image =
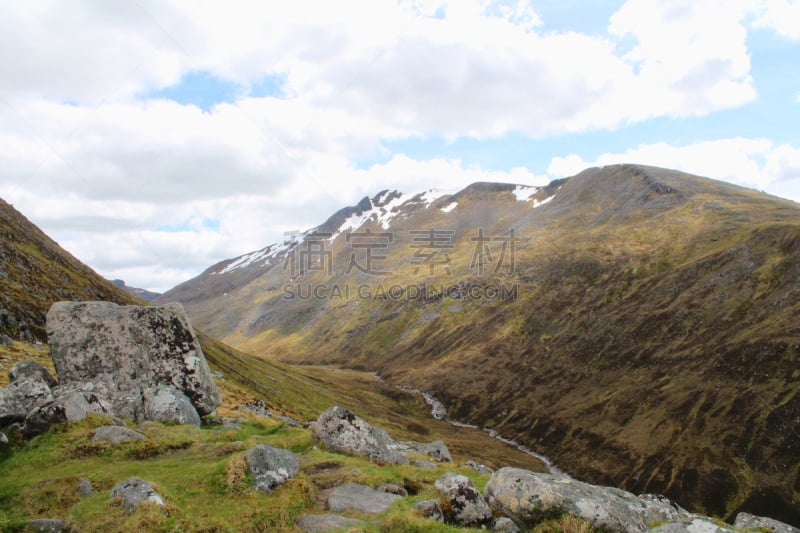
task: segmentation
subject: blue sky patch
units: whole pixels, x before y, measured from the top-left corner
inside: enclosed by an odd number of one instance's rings
[[[216,104],[233,102],[242,95],[242,89],[240,85],[231,81],[222,79],[204,71],[193,71],[183,75],[179,83],[175,85],[147,93],[145,98],[164,98],[185,105],[193,105],[206,112],[210,111]]]

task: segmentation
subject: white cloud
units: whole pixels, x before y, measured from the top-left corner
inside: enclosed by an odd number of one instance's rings
[[[755,23],[756,27],[763,27],[771,29],[782,36],[791,39],[800,39],[800,1],[796,0],[765,0],[759,4],[758,14]]]
[[[313,226],[335,210],[379,189],[459,188],[475,180],[542,184],[547,180],[519,167],[507,173],[463,165],[461,161],[387,154],[388,162],[359,170],[353,161],[382,154],[384,140],[431,136],[489,138],[517,132],[533,136],[611,128],[653,117],[700,115],[741,105],[755,97],[743,21],[756,12],[756,23],[791,37],[797,2],[771,1],[760,11],[746,0],[683,3],[629,0],[611,20],[608,36],[549,31],[528,0],[388,0],[324,2],[196,2],[188,0],[120,2],[34,0],[0,3],[0,193],[82,259],[106,275],[125,279],[132,285],[163,289],[194,275],[216,261],[260,248],[291,230]],[[667,166],[691,165],[693,171],[760,184],[791,180],[798,166],[796,149],[770,146],[768,141],[738,139],[696,148],[642,147],[624,155]],[[172,85],[194,70],[241,84],[242,96],[235,102],[217,105],[208,112],[167,100],[146,100],[141,96]],[[247,89],[268,74],[284,79],[283,98],[246,98]],[[553,174],[586,162],[575,156],[553,160]],[[722,157],[728,167],[703,165],[703,156]],[[198,220],[219,221],[219,229],[204,227]],[[161,231],[157,228],[185,226],[186,231]]]
[[[644,144],[621,153],[605,153],[592,162],[574,154],[553,158],[547,172],[554,176],[571,176],[589,167],[623,163],[635,163],[672,168],[699,175],[779,194],[786,182],[791,181],[800,187],[800,149],[787,145],[774,146],[771,141],[764,139],[732,138],[709,141],[704,141],[682,146],[674,146],[667,143]],[[800,201],[800,196],[793,199]]]

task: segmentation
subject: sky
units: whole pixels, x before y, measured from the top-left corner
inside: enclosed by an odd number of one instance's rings
[[[129,285],[163,291],[195,276],[213,264],[282,240],[285,233],[317,226],[338,209],[388,188],[408,192],[433,188],[455,191],[477,180],[541,185],[592,166],[629,162],[673,168],[800,200],[800,0],[358,0],[317,1],[229,0],[28,0],[0,3],[0,194],[65,248],[105,277],[124,279]]]

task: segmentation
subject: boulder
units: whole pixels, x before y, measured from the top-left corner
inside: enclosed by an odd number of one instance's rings
[[[335,488],[331,493],[328,500],[328,506],[331,511],[336,512],[340,512],[350,510],[356,510],[368,514],[379,514],[385,512],[391,506],[393,502],[401,498],[400,496],[374,490],[364,485],[356,483],[349,483]]]
[[[349,530],[362,527],[366,524],[363,521],[332,514],[321,514],[319,515],[302,515],[295,521],[295,526],[302,531],[312,533],[321,533],[344,530]]]
[[[444,517],[439,503],[433,500],[422,500],[415,503],[414,506],[423,517],[430,518],[437,521],[442,522]]]
[[[315,439],[321,442],[330,450],[345,453],[365,455],[375,462],[396,464],[397,463],[407,464],[408,460],[398,451],[399,446],[389,435],[385,430],[371,426],[365,421],[346,409],[336,406],[325,411],[313,425],[312,434]]]
[[[199,427],[201,422],[200,416],[188,397],[173,387],[160,385],[145,389],[142,394],[144,419],[147,420],[178,424],[189,424]]]
[[[171,387],[183,393],[201,416],[212,413],[221,401],[202,350],[182,307],[178,304],[169,304],[161,307],[121,306],[108,302],[56,302],[47,313],[48,342],[60,383],[84,388],[89,383],[113,405],[113,414],[140,419],[144,416],[142,395],[145,390],[161,386]]]
[[[92,440],[94,442],[110,442],[114,444],[132,440],[143,440],[147,437],[143,434],[125,427],[117,426],[102,426],[97,428],[96,427]]]
[[[440,462],[452,462],[452,457],[447,447],[442,440],[438,440],[428,443],[419,443],[411,441],[401,441],[400,445],[404,447],[409,451],[422,455],[426,455],[431,457]]]
[[[478,527],[489,524],[492,520],[493,514],[483,497],[469,478],[463,475],[452,473],[446,473],[434,482],[435,487],[442,496],[441,507],[446,520],[461,526],[472,527]]]
[[[53,400],[54,396],[51,388],[57,385],[56,381],[44,367],[35,361],[23,361],[13,366],[9,371],[9,386],[0,389],[0,427],[16,422],[21,422],[32,410]]]
[[[253,487],[257,490],[265,493],[269,493],[292,477],[296,475],[299,467],[295,455],[286,449],[274,448],[265,444],[261,444],[249,449],[245,454],[250,474],[254,478]]]
[[[783,522],[769,518],[757,516],[747,513],[741,512],[737,514],[734,524],[734,528],[738,530],[750,529],[754,530],[758,529],[770,531],[777,533],[800,533],[800,529],[794,527]]]
[[[165,508],[165,503],[162,497],[155,489],[152,483],[133,477],[117,484],[110,493],[109,498],[121,498],[125,510],[129,513],[133,512],[138,505],[144,502],[152,503]]]
[[[650,530],[652,532],[659,533],[732,533],[735,529],[719,523],[705,516],[693,514],[674,521],[664,523]]]
[[[67,390],[63,392],[59,391],[55,399],[32,410],[25,418],[22,432],[25,437],[29,438],[45,432],[53,425],[64,422],[73,422],[82,420],[91,413],[107,414],[101,401],[97,401],[91,394],[76,390]]]
[[[682,519],[679,508],[665,498],[646,495],[643,499],[617,488],[595,486],[565,477],[531,472],[526,470],[505,467],[498,470],[494,473],[485,487],[484,494],[489,505],[500,513],[512,519],[520,526],[531,527],[553,514],[568,513],[583,518],[597,527],[610,531],[641,532],[649,530],[649,524]]]
[[[10,383],[24,379],[33,379],[45,382],[50,388],[54,387],[58,384],[56,380],[44,366],[37,362],[33,361],[22,361],[13,366],[8,373]]]

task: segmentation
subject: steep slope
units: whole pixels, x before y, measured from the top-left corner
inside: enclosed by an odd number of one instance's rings
[[[137,299],[100,276],[63,249],[9,204],[0,199],[0,332],[16,339],[22,336],[45,341],[44,320],[47,311],[53,302],[63,300],[105,300],[122,304],[141,303]]]
[[[549,455],[571,473],[594,482],[613,483],[635,491],[664,493],[691,508],[728,517],[740,509],[800,523],[800,381],[800,206],[732,185],[664,169],[620,165],[589,170],[544,189],[524,189],[514,185],[476,184],[454,195],[402,197],[385,191],[292,241],[216,265],[160,299],[183,301],[195,323],[243,349],[296,362],[331,363],[377,371],[389,381],[428,390],[445,402],[452,416],[495,429]],[[371,252],[374,268],[363,268]],[[361,241],[351,235],[346,230],[362,232]],[[374,234],[391,234],[380,241]]]

